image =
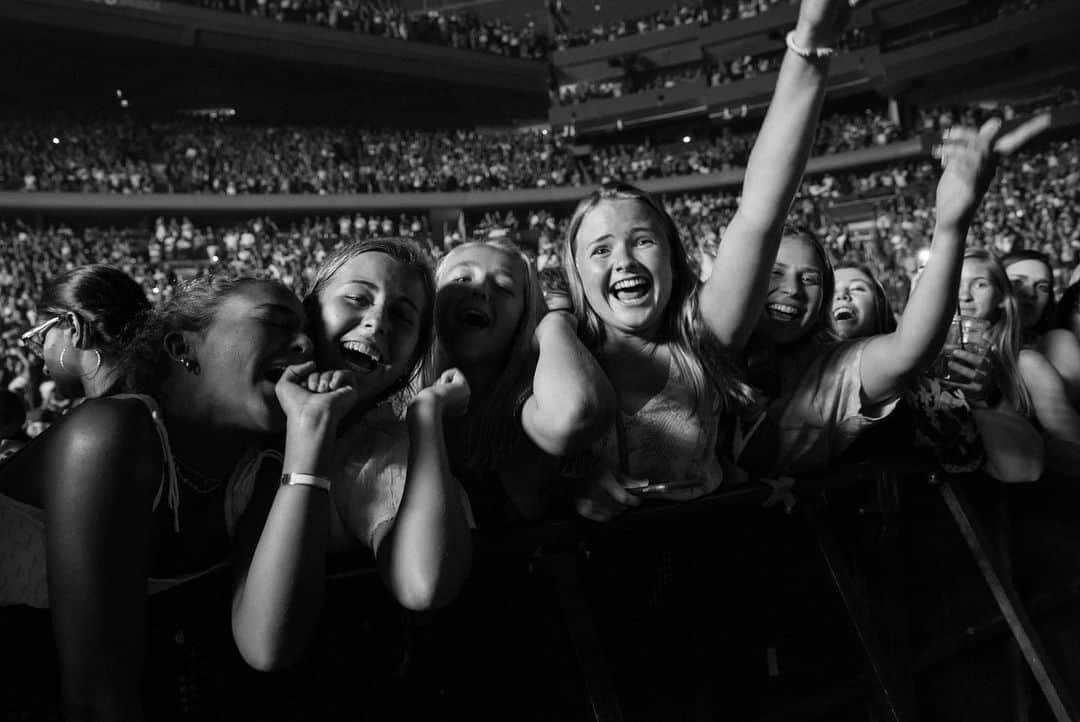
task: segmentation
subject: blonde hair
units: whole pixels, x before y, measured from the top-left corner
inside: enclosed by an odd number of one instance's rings
[[[1031,398],[1019,370],[1018,364],[1019,354],[1022,348],[1023,328],[1020,309],[1004,266],[994,255],[984,249],[971,249],[964,254],[964,261],[975,260],[986,263],[990,274],[990,279],[1002,297],[1002,312],[997,320],[993,321],[989,331],[991,356],[994,362],[993,376],[1003,395],[1022,415],[1030,415],[1033,410]]]
[[[519,420],[511,416],[517,409],[521,396],[529,390],[536,361],[533,342],[538,321],[546,311],[536,268],[528,256],[513,244],[505,241],[470,241],[454,248],[441,259],[435,271],[436,286],[458,252],[471,247],[486,246],[502,251],[520,265],[525,282],[523,308],[498,378],[488,385],[492,390],[478,406],[471,404],[467,418],[466,450],[464,456],[466,468],[475,470],[495,468],[516,449],[523,436]],[[441,373],[455,365],[436,331],[435,341],[423,366],[421,377],[424,387],[431,385]]]
[[[719,345],[705,326],[701,316],[699,301],[700,279],[693,271],[675,223],[663,206],[643,190],[628,184],[608,184],[591,193],[578,204],[571,219],[563,245],[563,263],[583,343],[598,357],[603,346],[606,334],[603,322],[587,302],[581,277],[576,264],[576,240],[584,217],[603,201],[633,200],[641,203],[653,213],[669,246],[672,269],[672,284],[671,295],[663,314],[661,341],[667,343],[681,374],[688,382],[698,403],[695,410],[699,415],[710,410],[704,408],[710,387],[719,396],[721,412],[727,412],[750,402],[750,389],[741,379],[739,373],[728,352]]]

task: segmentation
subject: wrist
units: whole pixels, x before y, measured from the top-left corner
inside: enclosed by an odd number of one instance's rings
[[[406,415],[408,419],[422,419],[434,416],[437,417],[441,414],[443,406],[443,402],[441,397],[428,388],[420,391],[410,402],[407,408]]]
[[[832,49],[835,38],[828,37],[828,34],[824,34],[804,25],[800,24],[793,29],[790,34],[790,38],[793,43],[800,48],[812,51],[814,51],[824,48]]]

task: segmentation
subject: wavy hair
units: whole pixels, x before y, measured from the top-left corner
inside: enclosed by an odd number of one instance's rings
[[[994,255],[983,249],[969,249],[964,256],[964,261],[975,260],[985,262],[989,270],[991,282],[1002,296],[1002,309],[997,319],[992,320],[992,325],[989,331],[990,341],[990,353],[994,363],[993,377],[1004,397],[1022,414],[1026,416],[1033,412],[1031,397],[1019,371],[1018,360],[1022,346],[1023,331],[1020,309],[1004,266]]]
[[[434,335],[434,315],[435,281],[429,257],[420,245],[410,239],[385,237],[352,241],[330,253],[320,265],[303,296],[303,305],[314,334],[319,337],[323,335],[321,310],[320,306],[322,293],[327,285],[347,263],[367,253],[382,253],[414,271],[419,276],[426,297],[420,307],[419,333],[417,346],[410,361],[408,372],[383,393],[380,402],[406,389],[419,376],[423,362],[432,344]]]
[[[637,201],[651,211],[669,247],[672,267],[672,289],[668,303],[662,314],[661,335],[659,341],[667,343],[682,376],[687,379],[698,403],[697,414],[709,411],[703,407],[709,396],[706,391],[711,388],[719,398],[722,412],[729,412],[750,402],[751,394],[730,354],[717,343],[702,320],[699,300],[700,280],[693,270],[675,222],[659,202],[643,190],[628,184],[616,183],[604,185],[581,200],[572,215],[562,248],[563,262],[582,341],[596,356],[600,356],[605,342],[606,330],[602,321],[588,303],[576,261],[577,236],[585,216],[602,202],[626,200]]]
[[[463,243],[450,251],[440,260],[435,273],[436,283],[451,266],[454,258],[460,251],[473,247],[482,246],[495,248],[503,252],[518,264],[525,282],[523,310],[504,358],[499,375],[489,386],[491,391],[482,402],[469,408],[465,460],[466,468],[474,470],[495,468],[517,449],[524,435],[519,420],[512,417],[518,408],[521,396],[529,390],[536,361],[533,342],[537,325],[546,310],[536,267],[526,254],[510,242],[499,240],[483,240]],[[432,384],[441,373],[455,364],[437,334],[420,377],[424,386]]]

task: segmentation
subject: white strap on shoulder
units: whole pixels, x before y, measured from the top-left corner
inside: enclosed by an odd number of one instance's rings
[[[153,502],[152,510],[156,510],[161,502],[162,496],[167,490],[169,508],[173,511],[174,531],[178,533],[180,529],[179,522],[179,513],[180,499],[175,464],[163,418],[157,403],[152,397],[142,394],[117,394],[112,398],[134,398],[143,402],[149,410],[157,432],[162,445],[163,461],[162,478]]]

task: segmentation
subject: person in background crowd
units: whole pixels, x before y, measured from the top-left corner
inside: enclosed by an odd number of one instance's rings
[[[1069,401],[1063,379],[1044,354],[1034,348],[1026,347],[1023,342],[1024,314],[1003,265],[986,250],[969,250],[964,258],[959,295],[960,314],[990,321],[992,325],[988,334],[993,362],[993,379],[1000,393],[999,404],[1024,416],[1042,432],[1046,443],[1046,465],[1048,469],[1067,474],[1074,473],[1080,460],[1080,415]]]
[[[26,433],[24,427],[27,420],[26,408],[21,397],[12,391],[0,390],[0,463],[24,445],[30,438]]]
[[[139,719],[146,703],[150,718],[168,718],[179,680],[162,680],[159,668],[144,669],[148,596],[207,575],[230,558],[230,537],[238,528],[262,530],[262,520],[231,516],[226,499],[258,478],[275,489],[283,464],[263,462],[280,455],[266,450],[266,436],[287,431],[284,471],[313,473],[328,432],[332,438],[335,407],[352,396],[338,377],[314,383],[319,393],[308,391],[310,366],[311,342],[303,333],[304,312],[295,296],[280,284],[261,280],[216,278],[197,281],[182,289],[162,313],[146,323],[136,339],[128,373],[134,393],[97,397],[84,403],[0,466],[0,606],[17,605],[50,609],[58,659],[61,697],[53,695],[54,676],[26,660],[41,658],[28,647],[25,655],[10,646],[3,671],[15,694],[6,694],[2,704],[19,709],[20,701],[42,715],[59,705],[70,718]],[[241,554],[237,557],[235,624],[243,628],[247,622],[246,581],[257,572]],[[290,515],[293,497],[311,492],[289,484],[266,524],[273,531]],[[41,646],[42,640],[20,635],[5,634],[3,638]]]
[[[1054,293],[1054,272],[1046,255],[1036,251],[1024,250],[1013,252],[1001,259],[1020,307],[1024,346],[1036,349],[1044,355],[1061,376],[1073,406],[1080,410],[1080,341],[1070,332],[1054,327],[1057,315]]]

